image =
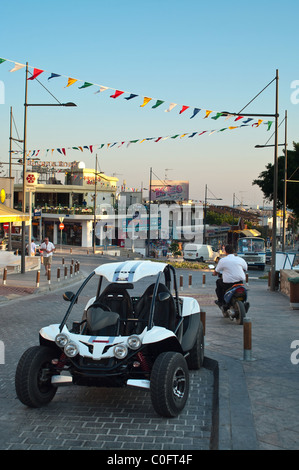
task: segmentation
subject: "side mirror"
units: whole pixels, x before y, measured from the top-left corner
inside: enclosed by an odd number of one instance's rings
[[[158,300],[162,302],[167,300],[172,296],[167,292],[162,292],[158,294]]]
[[[68,291],[64,293],[63,294],[63,298],[66,302],[67,301],[71,302],[73,299],[75,295],[73,292],[69,291]],[[77,303],[77,300],[76,301]]]

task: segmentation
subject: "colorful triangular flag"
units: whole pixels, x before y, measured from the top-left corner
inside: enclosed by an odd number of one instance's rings
[[[124,98],[124,99],[129,100],[133,99],[134,98],[139,96],[136,94],[131,93],[129,96]]]
[[[109,96],[112,98],[116,98],[123,94],[125,92],[120,90],[115,90],[115,93],[112,95]]]
[[[71,86],[73,84],[78,80],[73,78],[68,78],[68,82],[66,86],[67,87]]]
[[[147,104],[149,104],[147,103],[153,99],[149,97],[144,97],[144,100],[142,105],[139,106],[142,107],[143,107]]]
[[[155,104],[155,105],[152,106],[153,109],[157,108],[159,106],[165,102],[162,100],[157,100]]]
[[[43,72],[44,71],[36,68],[35,67],[32,75],[32,76],[27,79],[29,80],[33,80]]]
[[[25,67],[25,64],[22,64],[15,62],[15,65],[13,69],[9,70],[9,72],[14,72],[21,69]]]
[[[92,86],[93,86],[93,84],[88,82],[84,82],[84,84],[82,86],[78,87],[79,89],[86,88]]]
[[[205,119],[209,117],[209,115],[213,112],[210,110],[206,110],[206,114],[204,118]]]
[[[181,114],[189,108],[189,106],[182,106],[182,108],[179,113],[180,114]]]
[[[51,73],[51,76],[49,77],[48,78],[49,81],[50,79],[60,77],[61,75],[55,73]]]
[[[170,103],[170,104],[167,110],[165,110],[165,112],[169,112],[176,106],[178,105],[175,103]]]
[[[195,117],[197,113],[201,111],[202,110],[198,108],[194,108],[193,114],[190,118],[190,119]]]

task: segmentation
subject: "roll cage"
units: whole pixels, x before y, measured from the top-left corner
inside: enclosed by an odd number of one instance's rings
[[[163,285],[162,276],[164,274],[164,283],[171,297],[170,289],[173,283],[174,294],[173,298],[175,304],[176,316],[179,320],[176,325],[175,331],[178,331],[183,321],[181,314],[181,304],[179,300],[177,281],[176,277],[175,270],[171,265],[164,263],[160,263],[149,261],[140,261],[136,263],[135,261],[130,261],[123,263],[111,263],[99,266],[85,279],[76,293],[71,295],[70,301],[70,305],[59,327],[60,333],[66,323],[74,305],[77,301],[82,291],[93,276],[98,275],[99,279],[96,296],[94,303],[98,300],[102,292],[102,287],[103,279],[113,282],[124,288],[128,286],[128,281],[136,281],[144,277],[152,275],[156,275],[156,280],[154,285],[147,325],[149,331],[154,325],[154,320],[156,301],[159,294],[161,300],[165,300],[167,292],[158,293],[160,284]]]

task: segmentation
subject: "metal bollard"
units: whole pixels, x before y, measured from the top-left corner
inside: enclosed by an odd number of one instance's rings
[[[5,267],[3,271],[3,285],[6,285],[7,275],[7,268]]]
[[[206,276],[207,275],[203,274],[202,281],[202,287],[205,287],[206,280]]]
[[[62,258],[62,265],[64,265],[64,258]]]
[[[73,275],[73,264],[71,264],[70,267],[70,276],[72,279]]]
[[[51,283],[51,270],[52,269],[48,268],[47,277],[49,286]]]
[[[36,287],[39,287],[40,283],[40,272],[38,269],[36,276]]]
[[[246,286],[248,286],[248,273],[246,273]]]
[[[76,261],[77,265],[77,271],[79,274],[80,269],[80,265],[79,261]]]
[[[192,286],[192,275],[189,275],[189,288],[193,287]]]
[[[57,281],[60,282],[60,267],[58,267],[57,270]]]
[[[183,290],[183,277],[181,274],[180,279],[180,290]]]
[[[65,266],[64,269],[64,278],[67,279],[67,266]]]
[[[243,360],[246,361],[253,361],[256,360],[252,358],[252,324],[250,318],[244,318],[243,323]]]
[[[70,254],[72,254],[72,248],[70,248]]]

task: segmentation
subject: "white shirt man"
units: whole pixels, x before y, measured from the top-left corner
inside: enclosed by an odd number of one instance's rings
[[[40,247],[40,252],[42,253],[43,257],[43,263],[45,267],[45,274],[48,275],[48,271],[51,267],[52,259],[53,252],[55,251],[55,247],[53,243],[48,240],[50,239],[46,237]]]
[[[222,278],[224,283],[233,283],[239,281],[243,281],[246,279],[245,272],[248,269],[247,264],[244,259],[240,257],[233,254],[229,254],[224,258],[220,259],[217,266],[214,270],[218,273],[222,273]]]
[[[216,302],[220,306],[224,304],[224,295],[225,291],[231,287],[234,283],[243,282],[246,278],[246,272],[248,268],[247,264],[244,259],[240,257],[233,254],[233,249],[231,245],[225,245],[225,251],[227,255],[219,261],[214,271],[213,275],[222,274],[222,278],[217,279],[216,284],[216,292],[218,299]]]

